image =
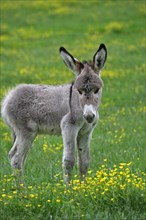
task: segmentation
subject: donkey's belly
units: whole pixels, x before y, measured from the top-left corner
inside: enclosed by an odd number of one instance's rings
[[[50,126],[43,124],[40,126],[39,125],[38,134],[42,134],[57,135],[57,136],[61,135],[61,130],[60,125],[48,125]]]
[[[38,114],[34,117],[29,118],[29,120],[27,120],[27,124],[26,126],[28,129],[29,130],[38,134],[44,134],[57,135],[61,135],[61,128],[60,126],[62,118],[68,113],[69,109],[67,108],[61,108],[61,111],[55,111],[51,112],[51,111],[45,114],[39,113],[41,114]]]
[[[26,127],[27,129],[33,133],[33,132],[39,134],[43,134],[58,135],[56,136],[61,135],[61,130],[60,126],[61,120],[55,123],[56,122],[50,123],[48,122],[47,124],[47,121],[42,123],[39,123],[31,119],[30,119],[27,124]]]
[[[60,128],[61,121],[64,116],[68,111],[68,110],[67,108],[65,112],[65,110],[61,112],[60,113],[59,115],[57,111],[55,115],[54,111],[51,115],[50,113],[47,118],[45,119],[47,120],[42,120],[41,123],[38,124],[38,133],[44,134],[57,135],[61,135],[61,126]]]

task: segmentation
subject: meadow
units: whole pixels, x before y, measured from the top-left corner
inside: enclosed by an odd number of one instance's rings
[[[22,220],[26,219],[33,220],[112,220],[146,220],[146,192],[145,188],[146,180],[146,140],[145,133],[146,129],[145,120],[146,102],[145,67],[145,24],[146,4],[144,0],[102,0],[87,1],[57,0],[53,1],[49,0],[24,0],[17,1],[0,0],[0,23],[1,27],[0,46],[0,101],[8,90],[21,83],[48,84],[62,84],[73,81],[74,75],[65,67],[59,54],[59,47],[63,46],[80,60],[91,59],[101,43],[106,45],[108,52],[107,64],[102,74],[104,84],[102,102],[99,110],[100,120],[93,134],[91,145],[91,161],[86,183],[79,181],[77,166],[75,167],[71,184],[64,186],[62,175],[62,152],[63,146],[61,137],[49,136],[38,136],[35,141],[26,161],[24,177],[26,188],[22,183],[17,189],[14,185],[14,178],[8,159],[8,153],[12,145],[11,133],[1,118],[0,121],[0,220]]]

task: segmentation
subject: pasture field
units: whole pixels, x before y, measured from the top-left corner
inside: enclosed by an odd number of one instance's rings
[[[107,63],[102,75],[104,83],[102,102],[99,110],[100,120],[94,132],[91,144],[91,164],[88,172],[87,183],[79,183],[77,166],[74,170],[72,183],[67,186],[63,185],[61,164],[62,156],[62,137],[48,136],[41,136],[37,137],[26,161],[24,178],[26,187],[22,184],[17,189],[13,184],[14,177],[7,156],[12,144],[10,131],[0,118],[0,219],[5,220],[81,220],[146,220],[146,193],[145,189],[146,179],[146,150],[145,99],[146,95],[145,84],[145,26],[146,2],[142,0],[96,0],[92,1],[53,0],[0,0],[0,23],[1,27],[0,46],[1,57],[0,68],[0,99],[2,99],[7,91],[16,85],[22,83],[47,84],[61,84],[73,81],[74,76],[64,65],[58,51],[59,47],[63,46],[79,59],[91,59],[101,43],[105,43],[108,51]]]

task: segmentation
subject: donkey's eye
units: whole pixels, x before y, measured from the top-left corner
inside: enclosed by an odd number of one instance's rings
[[[94,93],[97,94],[99,92],[99,88],[95,90]]]
[[[82,95],[82,91],[80,90],[78,90],[79,94]]]

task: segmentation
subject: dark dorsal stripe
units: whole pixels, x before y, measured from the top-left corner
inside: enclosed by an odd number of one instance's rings
[[[71,111],[71,103],[72,95],[72,91],[74,83],[75,82],[72,82],[70,87],[69,100],[69,105]]]
[[[72,105],[71,107],[72,103],[72,94],[74,82],[74,80],[71,84],[70,88],[69,97],[69,105],[71,116],[71,123],[74,124],[75,122],[73,118],[72,109]]]

